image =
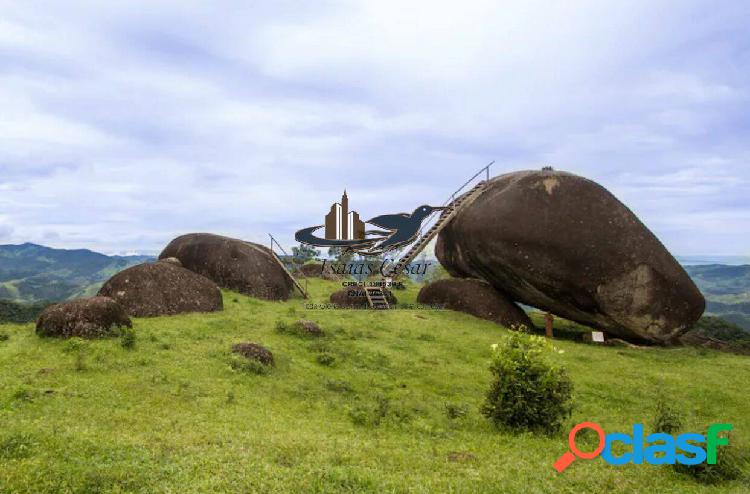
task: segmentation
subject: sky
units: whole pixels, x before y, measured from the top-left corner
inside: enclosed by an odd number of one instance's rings
[[[34,242],[61,248],[88,248],[107,253],[158,252],[175,236],[191,232],[214,232],[266,244],[270,232],[285,246],[292,245],[294,230],[318,224],[346,187],[351,206],[364,217],[410,210],[422,203],[441,203],[477,170],[494,160],[492,175],[548,165],[596,180],[629,206],[675,255],[750,255],[750,3],[670,1],[587,2],[289,1],[245,2],[17,2],[0,0],[0,243]]]

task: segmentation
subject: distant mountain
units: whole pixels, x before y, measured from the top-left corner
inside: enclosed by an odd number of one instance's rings
[[[741,327],[750,332],[750,265],[735,265],[709,264],[707,265],[688,265],[684,267],[706,298],[707,302],[706,314],[721,316],[724,319]]]
[[[22,302],[58,301],[96,294],[101,284],[114,274],[130,266],[153,260],[152,256],[109,256],[84,249],[71,250],[57,249],[29,243],[19,245],[0,245],[0,299]]]

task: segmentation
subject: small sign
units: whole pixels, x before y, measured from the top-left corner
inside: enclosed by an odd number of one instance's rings
[[[591,334],[592,342],[597,343],[604,343],[604,333],[599,331],[593,331]]]

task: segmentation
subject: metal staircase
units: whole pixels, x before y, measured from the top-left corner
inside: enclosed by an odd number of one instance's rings
[[[369,287],[364,287],[365,293],[370,307],[374,309],[388,310],[390,308],[385,294],[383,288],[379,287]]]
[[[437,235],[455,216],[463,207],[471,203],[480,195],[484,192],[486,181],[481,181],[466,193],[451,202],[443,212],[438,219],[411,247],[386,273],[386,277],[395,278],[399,276],[403,270]]]

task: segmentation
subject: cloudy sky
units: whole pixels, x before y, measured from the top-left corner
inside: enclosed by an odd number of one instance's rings
[[[493,159],[493,174],[550,165],[597,180],[628,204],[675,254],[750,254],[750,5],[746,2],[481,2],[390,1],[342,2],[38,2],[0,1],[0,243],[36,242],[59,247],[84,247],[106,252],[159,251],[174,235],[205,230],[265,243],[269,232],[291,245],[294,230],[316,224],[346,186],[353,207],[365,217],[412,208],[422,202],[440,203],[465,179]]]

